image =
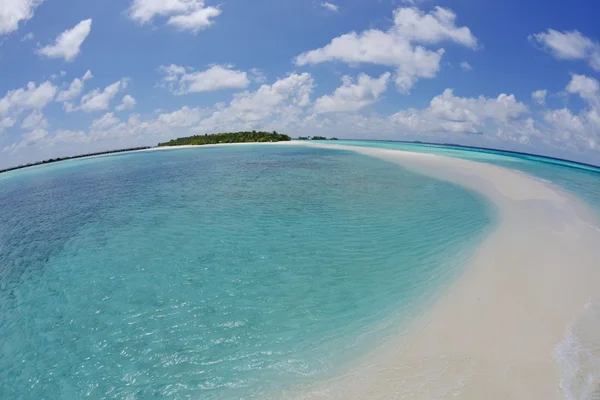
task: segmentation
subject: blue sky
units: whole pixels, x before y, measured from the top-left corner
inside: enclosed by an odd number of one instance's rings
[[[597,23],[600,5],[592,0],[579,0],[576,7],[566,1],[546,0],[488,2],[471,0],[368,0],[294,1],[272,0],[126,0],[83,1],[74,0],[4,0],[0,13],[0,168],[47,158],[140,145],[152,145],[171,138],[194,134],[245,129],[277,130],[293,135],[323,135],[336,137],[434,141],[484,146],[532,152],[600,164],[600,27]]]

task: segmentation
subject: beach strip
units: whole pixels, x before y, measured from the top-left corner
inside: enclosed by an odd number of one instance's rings
[[[556,349],[562,345],[563,349],[570,324],[581,317],[590,298],[600,287],[600,232],[595,213],[576,197],[527,174],[488,164],[441,156],[384,149],[303,142],[291,142],[295,144],[352,151],[386,160],[418,173],[452,182],[480,193],[492,202],[498,214],[497,226],[477,249],[464,273],[411,328],[409,334],[390,340],[354,366],[343,376],[308,389],[298,398],[357,399],[426,399],[449,398],[472,399],[565,399],[580,387],[590,375],[589,366],[566,363]]]

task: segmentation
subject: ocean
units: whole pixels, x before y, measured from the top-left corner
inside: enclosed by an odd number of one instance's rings
[[[399,334],[460,275],[474,249],[495,226],[495,211],[484,197],[453,184],[418,175],[393,164],[348,151],[302,147],[247,145],[128,153],[69,161],[0,174],[0,398],[174,398],[230,399],[267,397],[271,393],[307,385],[335,376],[390,336]],[[600,211],[600,173],[509,155],[411,145],[339,141],[343,143],[429,152],[474,159],[523,171],[574,192]],[[563,369],[562,389],[574,399],[588,399],[598,377],[593,338],[577,333],[582,321],[574,320],[556,354]]]
[[[386,162],[350,152],[297,147],[253,145],[131,153],[69,161],[1,175],[0,186],[0,398],[203,398],[261,398],[270,393],[326,378],[366,353],[385,337],[394,334],[459,273],[469,255],[493,223],[494,212],[485,199],[452,184],[417,175]]]
[[[339,144],[371,147],[428,153],[471,160],[490,164],[525,173],[568,192],[585,201],[586,204],[600,216],[600,167],[531,155],[493,150],[413,143],[366,141],[338,141]],[[591,294],[587,303],[583,305],[580,315],[575,315],[572,322],[566,327],[564,340],[556,345],[554,356],[561,369],[561,379],[558,383],[566,400],[600,400],[600,292]],[[596,221],[589,222],[600,231]]]

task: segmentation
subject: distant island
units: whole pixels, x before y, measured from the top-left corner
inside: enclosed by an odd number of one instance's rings
[[[74,159],[102,155],[132,151],[150,149],[150,146],[143,147],[139,147],[123,149],[113,150],[84,154],[74,156],[49,159],[37,162],[20,165],[3,169],[0,169],[0,173],[21,169],[34,166],[52,163]]]
[[[296,139],[298,140],[337,140],[339,139],[335,137],[329,138],[322,136],[309,136],[303,137],[305,136],[301,136]]]
[[[222,133],[199,135],[174,139],[164,143],[159,143],[158,147],[178,146],[189,145],[205,145],[212,144],[235,143],[242,143],[255,142],[260,143],[269,142],[292,141],[290,136],[276,132],[254,131],[252,131],[247,131],[228,133]]]

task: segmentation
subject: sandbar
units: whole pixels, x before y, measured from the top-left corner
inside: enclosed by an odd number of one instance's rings
[[[492,202],[498,214],[496,225],[475,252],[464,272],[424,314],[416,319],[408,333],[384,343],[338,378],[320,383],[293,397],[317,399],[436,399],[441,398],[480,399],[541,399],[548,400],[569,398],[582,385],[592,386],[585,393],[600,392],[600,382],[587,382],[594,374],[590,366],[565,365],[556,349],[564,344],[571,324],[582,316],[590,299],[600,289],[600,232],[597,215],[581,200],[557,187],[521,172],[479,162],[442,156],[394,150],[304,142],[291,142],[295,144],[347,150],[386,160],[421,174],[452,182],[479,193]],[[587,337],[600,336],[600,327],[593,325]]]

